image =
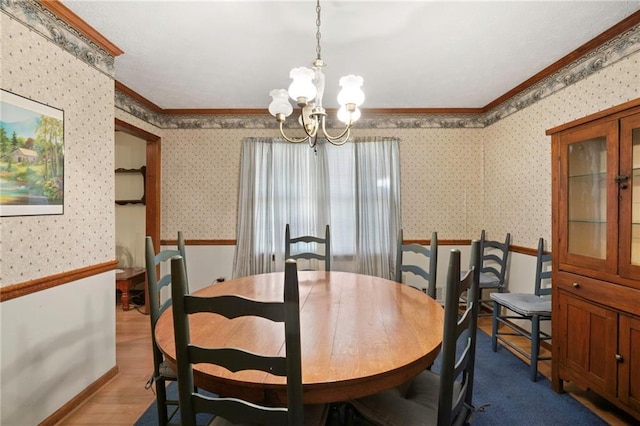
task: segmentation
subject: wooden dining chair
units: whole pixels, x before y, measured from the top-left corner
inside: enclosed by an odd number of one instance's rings
[[[550,360],[551,356],[539,357],[540,341],[551,340],[551,335],[541,330],[540,325],[541,321],[551,321],[551,253],[544,253],[544,239],[540,238],[538,243],[533,294],[529,293],[492,293],[491,297],[493,301],[492,348],[495,353],[498,347],[498,341],[518,352],[530,361],[530,381],[537,381],[537,366],[539,360]],[[529,353],[523,350],[510,339],[503,336],[522,336],[530,340],[530,349]],[[514,320],[526,320],[530,322],[530,331],[518,325]]]
[[[438,243],[437,232],[433,232],[431,236],[430,246],[428,248],[422,245],[416,244],[403,244],[403,230],[399,229],[397,245],[396,265],[395,282],[403,283],[403,273],[410,273],[424,280],[425,285],[421,286],[411,285],[413,287],[425,292],[434,299],[436,299],[437,258]],[[419,256],[420,261],[409,263],[404,255],[407,253],[413,253]],[[429,265],[427,270],[425,265]]]
[[[294,425],[324,425],[327,419],[328,407],[324,405],[303,405],[300,330],[299,295],[296,261],[287,260],[285,264],[284,293],[283,301],[267,302],[249,299],[235,295],[225,295],[206,297],[188,294],[185,266],[182,256],[175,256],[171,262],[174,335],[175,339],[181,424],[187,426],[196,425],[196,413],[209,413],[216,416],[211,424],[218,426],[235,424]],[[190,338],[189,315],[197,313],[207,313],[221,315],[232,321],[237,318],[250,316],[261,317],[271,321],[284,323],[286,356],[280,356],[256,354],[237,347],[203,347],[192,344]],[[287,377],[287,407],[272,407],[253,403],[237,398],[204,395],[194,390],[193,363],[215,364],[233,372],[248,370],[259,370],[273,375]]]
[[[471,268],[461,279],[460,250],[451,250],[448,269],[444,313],[444,325],[442,351],[439,357],[439,373],[435,373],[436,367],[432,370],[425,370],[404,385],[369,396],[350,401],[352,420],[354,424],[368,424],[388,426],[448,425],[468,423],[473,410],[472,398],[478,309],[480,250],[480,241],[472,241]],[[459,300],[462,293],[466,293],[466,306],[463,312],[459,312]]]
[[[479,278],[479,290],[480,316],[492,315],[493,306],[493,302],[491,298],[483,298],[483,290],[491,290],[503,293],[506,289],[506,279],[507,265],[510,248],[510,233],[506,234],[504,242],[493,240],[487,240],[485,230],[481,230],[480,251],[481,262]],[[490,312],[486,313],[481,312],[483,307]]]
[[[326,224],[324,238],[310,235],[295,237],[291,237],[290,229],[290,225],[286,223],[285,236],[285,259],[301,260],[302,259],[310,261],[313,260],[323,261],[327,272],[331,270],[331,249],[330,226]],[[313,246],[317,247],[318,251],[310,251]],[[301,252],[294,249],[303,247]],[[319,245],[324,246],[324,250],[320,250]]]
[[[169,271],[169,260],[174,256],[179,255],[186,259],[185,243],[182,232],[178,231],[177,249],[166,249],[156,253],[151,236],[147,236],[145,240],[146,288],[149,306],[148,310],[150,315],[153,359],[153,372],[145,387],[150,388],[155,384],[155,390],[158,413],[158,421],[161,426],[165,426],[178,410],[178,400],[167,399],[166,383],[177,380],[176,373],[169,367],[155,341],[155,328],[159,317],[171,304],[172,300],[168,297],[161,303],[160,292],[171,284],[171,275]],[[166,269],[166,273],[162,275],[161,270],[162,264]],[[169,411],[172,406],[173,410]]]

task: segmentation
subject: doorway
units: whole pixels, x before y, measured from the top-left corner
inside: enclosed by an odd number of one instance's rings
[[[144,206],[145,235],[152,237],[155,252],[158,252],[160,247],[160,199],[161,157],[161,138],[158,136],[118,119],[115,119],[115,131],[127,134],[146,141],[146,155],[144,155],[146,162],[143,172],[143,193],[140,200]],[[148,302],[145,291],[145,307],[144,312],[148,314]]]

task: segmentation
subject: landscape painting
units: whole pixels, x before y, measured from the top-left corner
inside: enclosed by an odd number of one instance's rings
[[[64,125],[63,111],[0,89],[0,216],[63,214],[64,200]]]

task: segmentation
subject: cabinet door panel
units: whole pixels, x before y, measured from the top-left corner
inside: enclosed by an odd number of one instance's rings
[[[623,359],[619,367],[619,398],[625,403],[631,406],[636,410],[640,411],[640,320],[624,315],[620,315],[620,353]]]
[[[620,143],[620,172],[618,177],[620,190],[620,275],[630,279],[640,280],[640,114],[636,114],[621,120]]]
[[[618,266],[617,253],[618,212],[617,207],[617,187],[613,184],[618,170],[618,126],[616,121],[611,121],[569,131],[558,135],[559,174],[558,203],[558,213],[559,229],[564,232],[558,233],[560,268],[567,271],[562,265],[568,265],[612,274],[616,274]]]
[[[617,313],[600,307],[571,296],[563,292],[559,292],[559,305],[560,311],[558,317],[561,328],[564,328],[566,336],[566,343],[563,347],[563,357],[565,366],[570,374],[570,379],[599,392],[615,396],[617,384],[616,375],[617,371],[615,358],[617,345]]]

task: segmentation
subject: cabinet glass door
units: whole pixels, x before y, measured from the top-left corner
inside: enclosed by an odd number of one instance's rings
[[[607,211],[607,145],[606,136],[569,144],[568,151],[568,252],[574,254],[600,259],[606,259]]]
[[[619,190],[619,196],[621,205],[620,212],[620,274],[625,277],[640,280],[640,113],[621,119],[620,148],[620,171],[616,179]]]
[[[618,217],[616,187],[612,183],[618,169],[618,122],[613,121],[575,129],[559,135],[559,152],[560,170],[559,181],[559,227],[560,231],[558,237],[561,269],[577,272],[584,268],[605,273],[616,273],[618,265],[617,251]]]

